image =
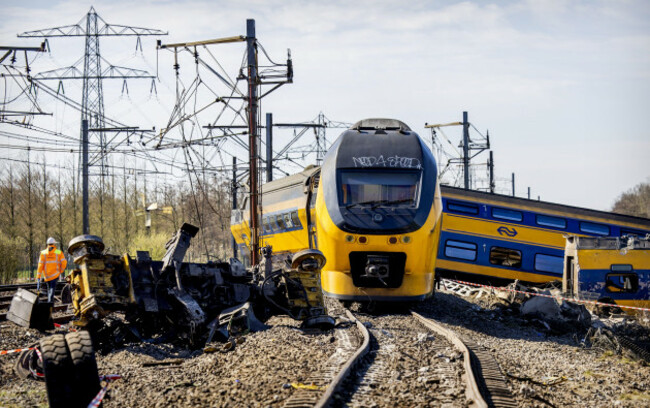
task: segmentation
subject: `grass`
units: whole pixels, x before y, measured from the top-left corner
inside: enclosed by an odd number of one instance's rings
[[[14,281],[14,283],[22,283],[31,282],[35,281],[30,277],[32,276],[30,271],[28,270],[22,270],[16,272],[16,277]],[[66,275],[70,273],[70,269],[66,269],[65,273]],[[36,269],[34,272],[34,276],[36,276]]]
[[[18,271],[16,280],[19,282],[23,282],[31,280],[31,271],[27,270],[22,270],[24,271]]]

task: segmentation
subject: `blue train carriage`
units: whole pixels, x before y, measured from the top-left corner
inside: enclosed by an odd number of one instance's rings
[[[562,280],[565,244],[564,234],[572,234],[580,236],[612,236],[633,235],[644,237],[650,230],[650,219],[636,217],[558,204],[452,187],[441,185],[443,206],[442,227],[435,272],[440,276],[499,284],[516,279],[531,283],[543,283]]]
[[[315,177],[317,178],[320,168],[313,166],[308,166],[302,172],[263,184],[261,204],[262,209],[260,247],[271,245],[275,256],[279,256],[300,251],[310,247],[308,234],[310,221],[313,225],[313,206],[308,203],[313,198],[310,192],[310,184]],[[250,218],[248,200],[246,199],[241,208],[232,212],[231,217],[231,232],[240,251],[242,261],[244,265],[249,266],[250,239],[251,235],[249,222]]]
[[[571,235],[566,237],[563,282],[563,291],[568,296],[586,300],[594,300],[605,303],[614,303],[620,306],[650,308],[650,236],[640,238],[636,236],[622,237],[583,237]],[[628,313],[633,314],[640,311],[634,309],[622,308]]]

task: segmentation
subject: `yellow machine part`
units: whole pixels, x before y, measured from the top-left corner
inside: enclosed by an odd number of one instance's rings
[[[122,307],[134,302],[131,278],[128,265],[122,257],[114,255],[104,255],[100,258],[85,257],[75,262],[80,266],[72,272],[70,281],[73,289],[72,303],[76,316],[80,318],[75,324],[83,326],[90,320],[106,316],[110,310]],[[129,296],[118,295],[112,281],[113,273],[127,272],[129,280]]]
[[[290,279],[300,282],[305,289],[309,303],[308,305],[302,293],[296,298],[288,298],[289,305],[293,307],[309,307],[307,306],[325,308],[320,282],[320,273],[316,272],[314,273],[306,271],[293,270],[287,273],[287,274]]]

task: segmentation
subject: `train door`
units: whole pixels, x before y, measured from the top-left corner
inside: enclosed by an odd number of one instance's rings
[[[574,285],[575,275],[575,271],[574,256],[565,256],[565,269],[563,279],[563,290],[565,294],[569,296],[573,296],[575,290]]]
[[[308,196],[306,202],[306,206],[307,228],[309,248],[314,250],[318,248],[316,232],[315,211],[320,175],[320,171],[310,177],[307,183],[308,193],[307,191]]]

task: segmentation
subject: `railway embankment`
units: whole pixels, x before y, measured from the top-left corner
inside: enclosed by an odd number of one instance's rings
[[[218,346],[210,352],[191,350],[153,341],[130,344],[97,357],[100,374],[117,374],[123,377],[112,383],[104,403],[106,407],[137,406],[224,406],[289,407],[294,401],[303,401],[297,395],[312,392],[322,397],[328,384],[314,382],[330,364],[334,375],[345,359],[332,358],[337,354],[351,355],[363,341],[358,329],[337,308],[331,308],[339,323],[333,330],[307,332],[300,330],[299,323],[289,318],[275,317],[269,320],[267,330],[248,334],[228,352]],[[415,305],[415,310],[453,332],[494,360],[518,407],[567,407],[580,406],[603,407],[650,407],[650,366],[604,337],[581,331],[559,332],[503,306],[495,296],[460,296],[439,291],[434,298]],[[352,310],[374,339],[366,356],[353,370],[334,400],[339,406],[467,406],[462,354],[440,336],[429,332],[409,315],[408,309],[371,312],[354,305]],[[18,354],[0,356],[0,407],[45,406],[47,402],[44,382],[18,378],[12,371]],[[47,334],[17,326],[8,321],[0,322],[0,349],[5,350],[31,346]],[[621,322],[628,335],[644,336],[644,326]]]
[[[494,356],[520,407],[572,407],[579,406],[602,407],[650,407],[650,367],[643,359],[593,330],[571,330],[561,333],[555,328],[545,325],[543,320],[526,317],[506,307],[494,296],[458,296],[452,293],[438,292],[433,300],[419,304],[416,310],[425,316],[433,318],[462,337],[471,340]],[[624,318],[610,320],[607,324],[618,329],[620,333],[635,333],[640,339],[648,334],[647,328]]]

